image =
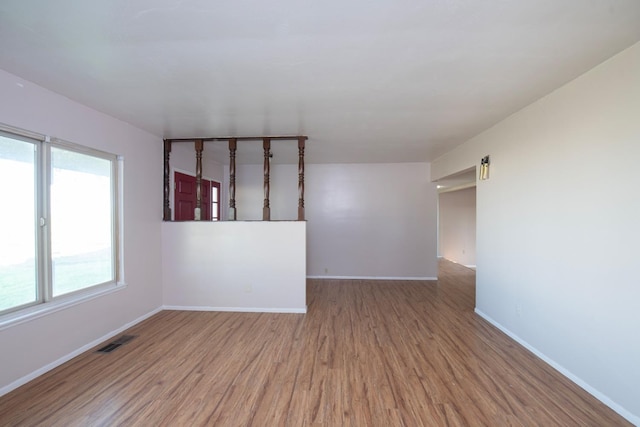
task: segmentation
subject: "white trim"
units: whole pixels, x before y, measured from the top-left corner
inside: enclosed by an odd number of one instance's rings
[[[307,308],[268,308],[246,307],[222,307],[200,306],[165,306],[161,307],[165,310],[186,311],[203,311],[226,312],[252,312],[275,313],[299,313],[304,314],[307,312]]]
[[[24,376],[1,388],[0,389],[0,397],[12,391],[34,379],[59,366],[79,355],[87,351],[101,343],[115,336],[157,313],[161,311],[163,307],[158,307],[150,312],[132,321],[117,329],[112,331],[93,341],[50,363],[36,370],[29,374]]]
[[[47,135],[43,134],[12,126],[0,122],[0,131],[3,132],[28,138],[31,139],[44,142],[46,140],[51,138]]]
[[[122,285],[126,284],[124,262],[124,208],[124,157],[118,154],[116,163],[117,171],[116,180],[117,178],[117,187],[115,199],[117,206],[116,218],[117,224],[116,230],[118,250],[116,260],[115,260],[117,268],[116,276],[118,281],[118,285]]]
[[[472,269],[476,269],[476,265],[475,264],[471,265],[466,265],[452,259],[441,257],[445,259],[447,259],[446,260],[464,267]]]
[[[500,330],[512,339],[541,359],[550,366],[603,403],[633,424],[640,426],[640,417],[633,414],[596,389],[552,359],[537,349],[483,312],[475,307],[475,313]]]
[[[436,277],[390,277],[368,276],[335,276],[323,275],[319,276],[315,275],[313,276],[307,276],[307,279],[331,279],[354,280],[378,280],[401,281],[435,281],[439,279]]]
[[[43,303],[39,303],[32,306],[7,313],[0,317],[0,331],[24,323],[37,319],[42,317],[74,306],[111,293],[119,291],[127,287],[126,283],[120,283],[116,284],[112,283],[107,285],[100,285],[95,289],[89,288],[64,296],[59,297],[51,301]]]
[[[452,187],[438,189],[438,193],[441,194],[456,191],[462,190],[474,187],[476,187],[476,183],[475,181],[473,182]]]
[[[38,134],[6,126],[0,123],[0,131],[18,140],[34,139],[34,153],[38,159],[34,165],[34,178],[36,182],[36,189],[34,201],[35,217],[41,223],[38,227],[34,222],[36,238],[35,242],[36,258],[35,273],[37,277],[35,289],[37,298],[23,305],[6,308],[0,316],[0,331],[73,306],[100,296],[125,288],[123,258],[121,251],[123,243],[123,235],[120,230],[120,225],[123,218],[123,193],[121,169],[123,156],[114,154],[47,135],[38,138]],[[111,188],[110,199],[113,205],[111,227],[111,255],[114,263],[113,280],[98,284],[93,284],[60,296],[53,295],[52,282],[53,278],[52,267],[51,229],[50,225],[51,211],[51,193],[50,188],[52,176],[52,149],[103,159],[111,163],[111,183],[116,184]]]
[[[44,142],[55,148],[55,147],[76,153],[104,159],[113,162],[117,162],[118,155],[114,153],[108,152],[85,145],[59,138],[47,136]]]

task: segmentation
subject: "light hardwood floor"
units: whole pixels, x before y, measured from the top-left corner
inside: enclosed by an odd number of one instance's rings
[[[520,426],[601,426],[630,425],[622,418],[473,313],[475,272],[444,260],[438,282],[339,280],[309,280],[307,315],[163,311],[125,332],[139,337],[109,354],[87,352],[0,399],[0,425],[93,426],[127,425],[158,426],[285,426],[325,425],[330,426]]]

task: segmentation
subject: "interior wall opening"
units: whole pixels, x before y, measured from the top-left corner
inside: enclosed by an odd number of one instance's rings
[[[445,264],[449,262],[455,263],[465,269],[476,270],[476,231],[477,227],[476,214],[476,185],[477,173],[476,168],[472,167],[446,177],[437,181],[438,193],[437,238],[437,246],[439,275]],[[463,274],[465,270],[460,270]]]

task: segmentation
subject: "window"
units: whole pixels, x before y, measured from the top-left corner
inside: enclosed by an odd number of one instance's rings
[[[118,259],[117,182],[118,160],[116,156],[57,140],[49,141],[42,137],[0,131],[0,200],[4,201],[0,213],[0,315],[36,306],[82,297],[109,286],[114,287],[118,281]]]
[[[220,183],[215,181],[211,181],[211,221],[220,221]]]

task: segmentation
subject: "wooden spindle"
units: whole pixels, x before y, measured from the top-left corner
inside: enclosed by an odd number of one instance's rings
[[[171,221],[172,217],[170,203],[170,162],[171,144],[171,140],[164,139],[164,172],[163,185],[164,189],[163,212],[163,221]]]
[[[298,163],[298,217],[298,221],[305,221],[304,193],[304,179],[305,167],[304,158],[305,142],[305,138],[299,136],[298,141],[299,160]]]
[[[270,139],[269,138],[263,138],[264,162],[264,194],[263,217],[263,221],[270,221],[270,201],[269,199],[270,193]]]
[[[194,220],[201,220],[202,205],[202,163],[203,141],[200,139],[195,140],[196,160],[196,206],[194,212]]]
[[[236,209],[236,202],[235,198],[236,188],[236,161],[237,139],[233,138],[229,140],[229,150],[230,156],[229,175],[229,217],[228,219],[233,221],[237,220]]]

